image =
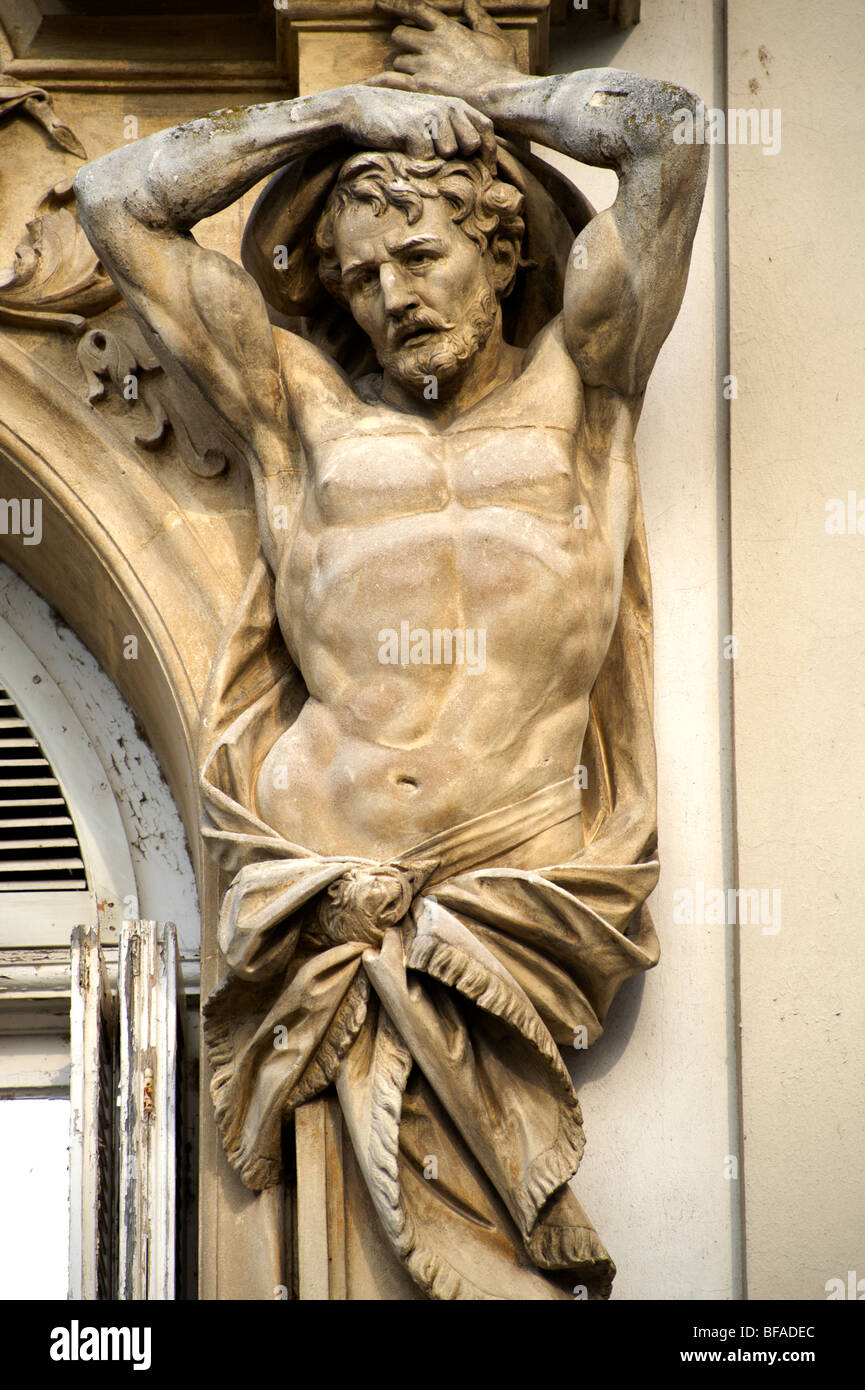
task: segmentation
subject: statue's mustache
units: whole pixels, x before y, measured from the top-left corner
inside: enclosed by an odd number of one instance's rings
[[[400,346],[409,338],[428,331],[437,332],[449,332],[454,330],[456,324],[431,311],[401,319],[389,326],[387,334],[387,342],[389,347]]]

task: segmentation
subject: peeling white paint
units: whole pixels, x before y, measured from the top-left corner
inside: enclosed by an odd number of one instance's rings
[[[200,927],[196,885],[184,830],[168,785],[134,715],[106,673],[73,632],[27,584],[7,566],[0,564],[0,673],[40,741],[70,799],[70,809],[87,846],[82,842],[89,870],[96,865],[91,881],[102,901],[114,903],[104,911],[108,921],[119,929],[120,919],[141,917],[176,923],[181,956],[185,961],[198,960]],[[87,764],[89,780],[81,775],[81,763]],[[55,944],[31,941],[14,944]]]

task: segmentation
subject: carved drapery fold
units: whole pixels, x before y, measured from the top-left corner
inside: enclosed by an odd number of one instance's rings
[[[580,809],[574,787],[555,788],[408,850],[390,868],[408,871],[423,863],[409,912],[374,945],[350,939],[322,949],[315,929],[323,896],[347,871],[379,868],[368,861],[319,856],[283,839],[255,814],[254,779],[267,746],[296,716],[305,694],[278,632],[271,574],[260,559],[215,664],[201,723],[204,835],[223,870],[235,875],[220,912],[220,947],[231,971],[205,1005],[205,1039],[213,1068],[212,1094],[226,1152],[248,1186],[261,1189],[281,1181],[281,1127],[295,1108],[335,1082],[355,1153],[386,1235],[414,1279],[431,1298],[566,1298],[560,1271],[586,1285],[592,1297],[608,1297],[614,1266],[567,1184],[578,1168],[584,1142],[579,1104],[557,1048],[581,1030],[594,1042],[620,983],[657,963],[657,940],[644,904],[658,877],[654,849],[654,760],[645,732],[650,710],[645,541],[639,526],[628,557],[619,624],[596,692],[584,757],[605,771],[598,806],[587,805],[594,839],[574,862],[534,872],[482,867],[483,862]],[[427,1152],[453,1155],[447,1188],[436,1204],[434,1183],[417,1185],[419,1128]],[[507,1075],[532,1078],[515,1106],[508,1101]],[[630,735],[639,751],[626,775],[617,766]],[[482,1243],[486,1283],[472,1278]],[[404,1136],[400,1118],[407,1087],[409,1124]]]

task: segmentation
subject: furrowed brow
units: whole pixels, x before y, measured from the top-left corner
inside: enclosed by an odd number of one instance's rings
[[[386,249],[390,255],[397,257],[409,255],[419,250],[426,250],[442,252],[447,251],[447,245],[438,236],[419,234],[403,240],[398,239],[386,244]],[[342,270],[342,279],[347,280],[369,270],[376,270],[380,263],[375,257],[351,262]]]
[[[356,275],[370,269],[375,269],[377,265],[377,261],[373,258],[369,258],[365,260],[350,262],[342,272],[343,279]]]
[[[400,240],[387,245],[388,251],[393,255],[405,255],[420,249],[426,250],[441,251],[446,250],[446,244],[437,236],[420,234],[404,240]]]

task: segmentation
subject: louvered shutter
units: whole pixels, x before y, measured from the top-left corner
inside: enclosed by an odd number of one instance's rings
[[[6,690],[0,687],[0,892],[16,892],[58,890],[82,890],[87,888],[86,871],[73,821],[58,781],[37,739]]]

